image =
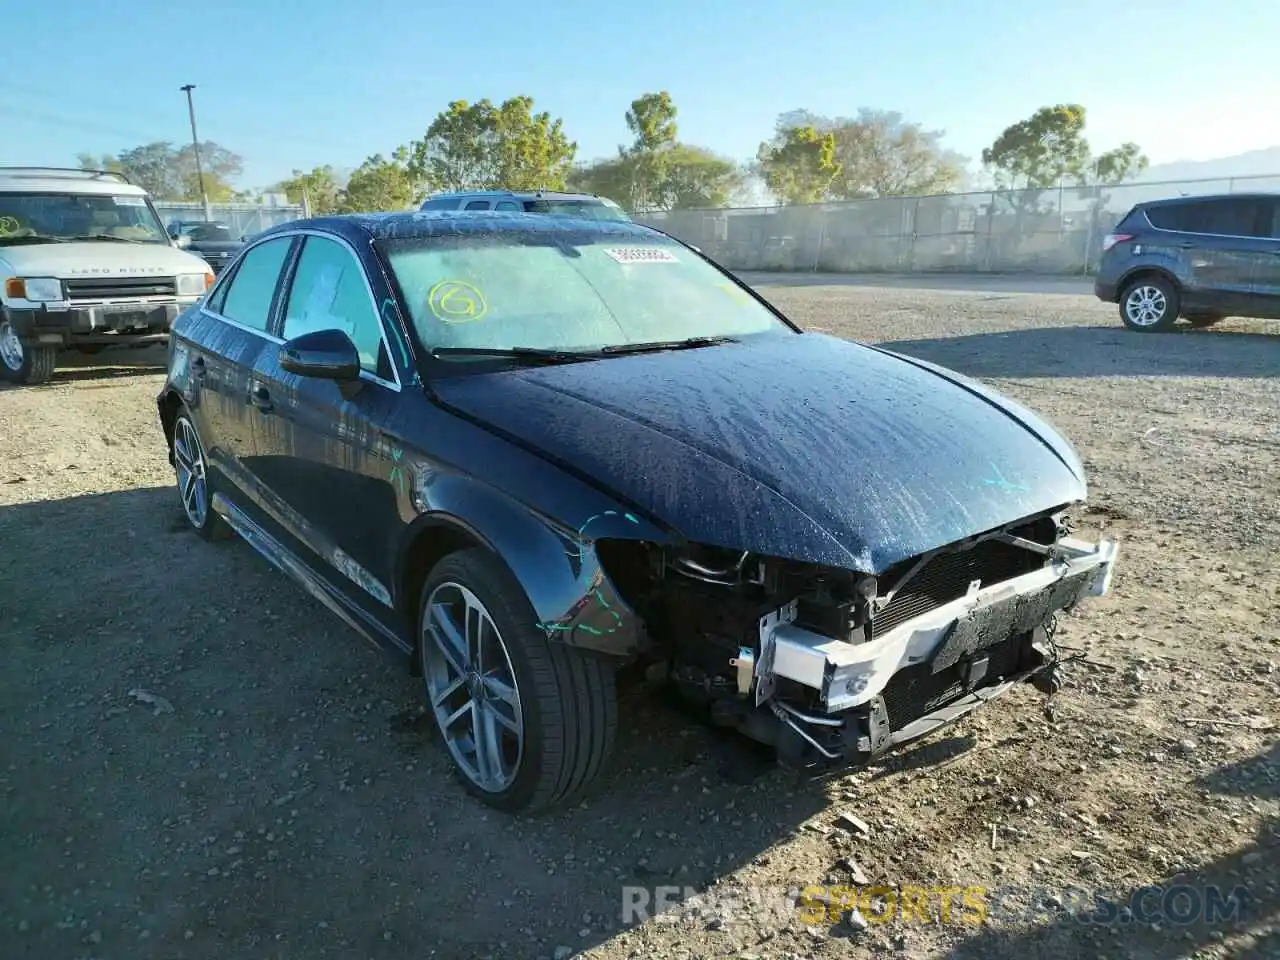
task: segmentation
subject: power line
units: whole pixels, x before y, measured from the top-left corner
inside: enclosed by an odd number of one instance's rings
[[[278,142],[282,140],[328,151],[345,151],[350,149],[350,143],[340,144],[335,141],[324,141],[306,136],[282,135],[279,127],[261,128],[237,123],[234,128],[240,135]],[[39,116],[28,116],[38,122],[53,123],[90,129],[94,128],[112,135],[151,142],[169,139],[152,135],[144,136],[136,131],[126,132],[119,128],[111,128],[92,121],[75,119],[62,114],[45,113]],[[36,96],[55,101],[65,101],[65,94],[21,83],[17,83],[6,78],[0,78],[0,91],[6,88],[30,96]],[[108,106],[106,100],[98,100],[97,104],[105,109],[120,110],[122,105],[117,99]],[[86,99],[77,94],[77,103],[84,103]],[[2,106],[0,111],[11,112],[12,108]]]

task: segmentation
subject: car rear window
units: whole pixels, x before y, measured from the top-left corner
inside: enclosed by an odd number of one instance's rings
[[[620,208],[597,201],[571,199],[573,200],[552,200],[540,198],[524,202],[525,211],[608,221],[626,221],[630,219]]]

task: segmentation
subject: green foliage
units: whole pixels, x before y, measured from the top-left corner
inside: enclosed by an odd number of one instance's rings
[[[1149,166],[1149,160],[1136,143],[1126,142],[1120,146],[1099,155],[1092,161],[1092,180],[1097,183],[1110,185],[1119,183],[1137,176]]]
[[[434,190],[450,191],[468,189],[562,189],[578,148],[564,133],[562,121],[546,112],[532,113],[533,99],[525,95],[509,99],[495,107],[488,99],[472,104],[460,100],[453,102],[433,120],[422,140],[414,141],[405,151],[408,176]]]
[[[568,178],[569,189],[608,197],[631,211],[683,209],[724,206],[743,184],[744,174],[737,164],[706,149],[678,142],[677,110],[667,90],[654,93],[646,93],[633,100],[625,116],[626,125],[635,137],[631,145],[619,147],[617,157],[600,160],[575,168]]]
[[[351,176],[338,202],[338,213],[387,212],[407,209],[413,206],[418,196],[416,183],[408,168],[407,149],[399,148],[389,160],[379,154],[369,157]]]
[[[202,199],[193,144],[175,148],[170,142],[158,141],[122,151],[114,157],[80,154],[78,160],[82,169],[107,169],[122,172],[133,182],[145,188],[156,200],[195,201]],[[242,158],[210,140],[199,144],[205,189],[211,202],[226,202],[237,194],[232,182],[243,172]]]
[[[294,169],[291,177],[278,184],[277,189],[285,194],[290,203],[301,204],[305,197],[313,214],[329,214],[337,211],[340,199],[341,191],[333,168],[328,165],[314,167],[309,173]]]
[[[785,127],[778,129],[773,139],[760,145],[757,156],[757,170],[770,191],[785,204],[817,203],[830,198],[832,186],[841,175],[842,167],[836,157],[836,139],[832,132],[820,132],[811,125]]]
[[[1029,118],[1007,127],[982,154],[982,162],[995,171],[998,183],[1005,187],[1042,188],[1054,187],[1064,180],[1083,180],[1088,167],[1090,154],[1089,146],[1083,135],[1086,117],[1085,108],[1078,104],[1060,104],[1040,108]]]

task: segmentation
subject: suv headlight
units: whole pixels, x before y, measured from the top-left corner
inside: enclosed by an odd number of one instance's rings
[[[201,296],[212,285],[214,277],[211,272],[197,274],[186,274],[178,275],[176,279],[176,291],[179,296]]]
[[[61,281],[56,278],[42,277],[38,278],[9,278],[5,284],[5,295],[11,299],[24,299],[36,302],[44,302],[61,301],[65,299]]]

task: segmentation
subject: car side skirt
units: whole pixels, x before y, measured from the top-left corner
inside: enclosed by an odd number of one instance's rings
[[[310,566],[221,493],[214,493],[211,506],[248,544],[274,566],[294,580],[316,599],[363,637],[377,647],[407,659],[413,655],[413,647],[353,604]]]

